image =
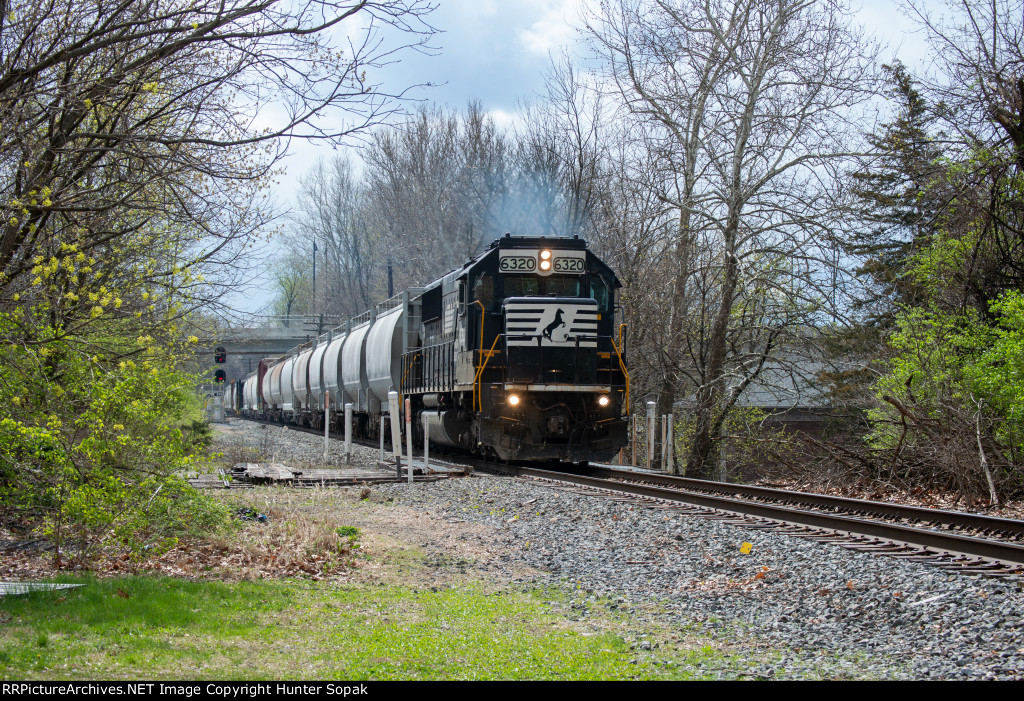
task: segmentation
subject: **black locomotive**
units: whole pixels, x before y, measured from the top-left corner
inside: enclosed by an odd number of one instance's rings
[[[387,392],[394,389],[410,401],[417,441],[426,422],[432,443],[512,460],[607,461],[626,443],[629,383],[624,354],[624,325],[616,323],[616,291],[621,285],[612,271],[578,239],[503,236],[467,264],[422,288],[407,290],[343,326],[261,367],[236,394],[239,410],[320,427],[326,416],[340,429],[343,406],[352,403],[356,434],[375,436],[380,413],[388,411]]]

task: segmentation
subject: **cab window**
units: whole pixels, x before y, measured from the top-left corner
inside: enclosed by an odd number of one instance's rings
[[[538,278],[534,276],[510,275],[504,276],[504,291],[505,297],[512,297],[535,296],[539,294]]]
[[[580,276],[562,276],[556,275],[546,276],[524,275],[504,275],[504,297],[541,296],[574,297],[580,296],[581,280]]]
[[[542,293],[550,296],[567,297],[578,297],[580,293],[581,276],[559,276],[553,275],[546,278],[540,278],[544,281],[545,292]]]
[[[608,287],[600,276],[592,275],[590,278],[590,297],[597,301],[599,312],[607,312],[609,309],[610,296]]]
[[[483,274],[474,282],[473,295],[474,299],[478,300],[483,304],[485,308],[490,309],[493,303],[494,297],[494,280],[492,276],[488,274]]]

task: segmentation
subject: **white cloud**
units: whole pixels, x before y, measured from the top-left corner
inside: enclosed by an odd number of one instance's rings
[[[518,124],[520,118],[516,113],[507,111],[500,109],[491,109],[486,112],[493,120],[498,128],[504,130],[512,128]]]
[[[539,13],[540,18],[527,29],[518,31],[518,38],[527,52],[545,55],[574,41],[576,33],[570,22],[577,14],[578,0],[532,0],[526,4]]]

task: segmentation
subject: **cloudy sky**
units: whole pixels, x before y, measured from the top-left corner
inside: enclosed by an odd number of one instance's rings
[[[517,103],[536,99],[543,91],[543,76],[551,56],[563,50],[580,51],[579,38],[574,27],[580,25],[579,11],[582,0],[439,0],[438,7],[430,16],[430,23],[441,31],[432,41],[433,55],[406,53],[400,61],[385,68],[378,77],[386,90],[397,91],[411,85],[421,85],[409,96],[459,110],[471,100],[478,100],[500,123],[507,123],[515,112]],[[855,8],[863,27],[888,46],[882,57],[887,61],[895,55],[912,68],[921,64],[925,45],[906,12],[892,0],[863,0]],[[291,206],[299,177],[318,158],[331,156],[331,149],[323,144],[294,144],[284,164],[285,170],[274,195],[283,207]],[[256,312],[270,303],[273,295],[268,280],[261,275],[254,286],[238,295],[236,304],[245,312]]]

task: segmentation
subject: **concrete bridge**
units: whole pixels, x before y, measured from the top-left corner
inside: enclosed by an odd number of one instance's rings
[[[227,382],[243,379],[256,369],[260,360],[269,357],[277,357],[341,324],[340,318],[323,316],[263,316],[253,318],[243,326],[226,327],[220,331],[217,337],[202,339],[196,348],[196,353],[199,369],[213,379],[217,370],[223,370]],[[224,363],[215,363],[215,356],[222,352],[224,357]]]

